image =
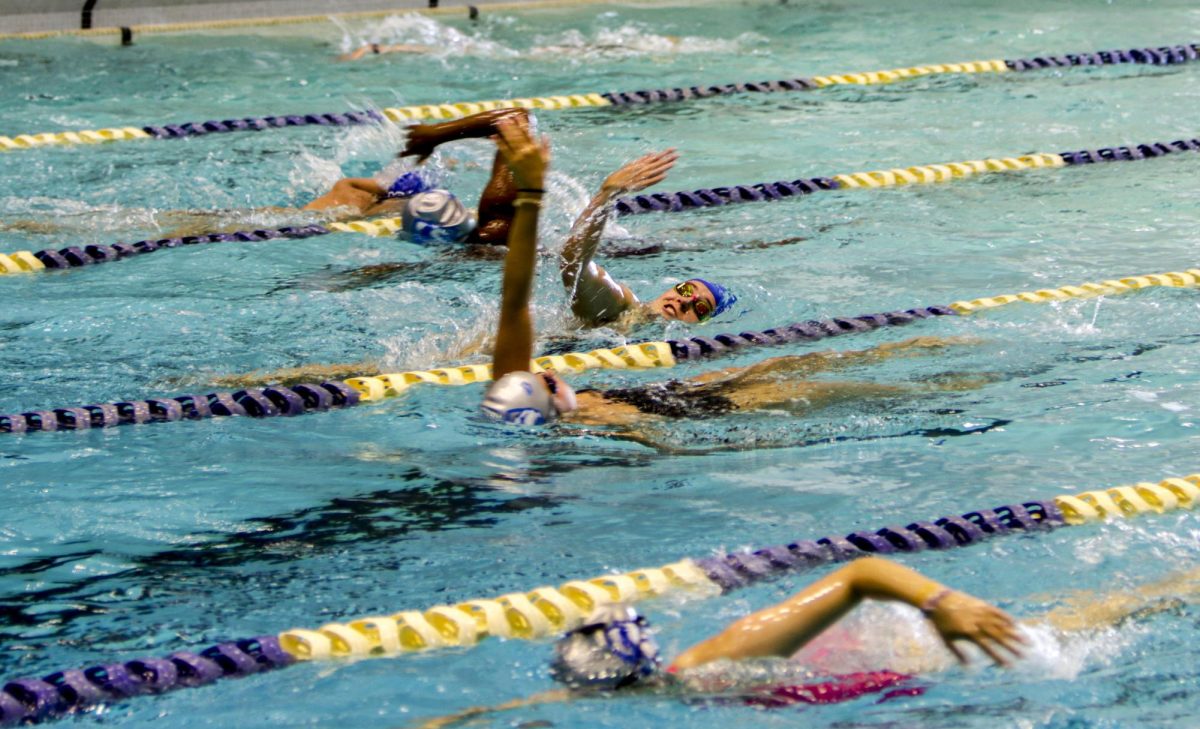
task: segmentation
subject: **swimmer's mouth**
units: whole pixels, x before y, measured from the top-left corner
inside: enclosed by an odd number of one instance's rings
[[[678,312],[674,304],[670,303],[664,303],[662,307],[664,314],[670,313],[671,318],[678,318]]]

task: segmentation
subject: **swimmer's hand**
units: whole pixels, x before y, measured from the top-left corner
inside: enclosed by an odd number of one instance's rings
[[[976,645],[998,665],[1006,667],[1010,665],[1010,657],[1020,658],[1022,654],[1020,647],[1028,642],[1018,633],[1015,620],[1002,610],[982,600],[961,592],[948,591],[942,596],[934,598],[935,604],[927,612],[927,617],[939,633],[948,650],[963,664],[967,663],[966,657],[954,641],[966,640]]]
[[[678,154],[673,147],[662,151],[650,153],[628,163],[607,177],[602,185],[601,192],[609,197],[643,190],[664,180],[678,159]]]
[[[550,162],[551,156],[549,139],[545,135],[539,138],[533,135],[525,116],[513,116],[501,119],[496,124],[498,134],[493,138],[500,152],[513,174],[514,179],[519,189],[544,189],[545,172]]]
[[[431,124],[420,124],[408,128],[406,146],[399,156],[417,156],[420,163],[425,161],[439,145],[450,141],[471,138],[494,137],[498,132],[498,122],[505,119],[519,118],[526,121],[529,116],[529,111],[519,108],[507,108],[477,113],[463,118]]]
[[[434,125],[418,124],[408,128],[407,133],[406,146],[399,156],[403,157],[410,156],[417,156],[419,164],[425,162],[443,140],[441,134]]]

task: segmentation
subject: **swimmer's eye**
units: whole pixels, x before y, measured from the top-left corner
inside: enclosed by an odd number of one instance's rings
[[[713,309],[707,301],[699,298],[695,285],[690,281],[685,281],[675,285],[674,290],[680,297],[688,301],[696,315],[698,322],[702,322],[713,316]]]

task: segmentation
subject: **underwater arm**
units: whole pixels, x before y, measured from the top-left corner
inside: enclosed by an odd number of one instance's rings
[[[560,689],[540,693],[527,697],[513,700],[492,706],[486,706],[472,707],[456,713],[428,720],[417,725],[417,729],[444,729],[458,724],[472,718],[492,713],[548,703],[564,702],[570,699],[572,695],[570,691],[565,689]]]
[[[885,343],[865,350],[811,352],[800,355],[788,355],[772,357],[749,366],[725,368],[692,377],[687,381],[699,384],[720,380],[728,382],[741,381],[765,376],[790,375],[805,376],[879,362],[895,357],[913,357],[928,354],[952,345],[976,344],[982,341],[971,337],[940,337],[922,336],[901,341]]]
[[[516,210],[510,227],[503,275],[500,314],[493,360],[493,379],[498,380],[509,372],[528,371],[533,352],[534,330],[529,308],[533,290],[536,260],[537,226],[541,197],[522,193],[515,202]],[[497,146],[511,168],[519,187],[529,189],[542,189],[550,156],[548,139],[535,140],[531,134],[525,116],[509,117],[498,124]]]
[[[732,624],[721,633],[686,650],[674,663],[675,668],[690,668],[716,660],[771,656],[789,657],[865,599],[900,601],[922,610],[941,635],[948,649],[962,662],[966,658],[952,641],[967,640],[978,646],[998,664],[1008,665],[1004,653],[1020,656],[1019,644],[1023,643],[1012,618],[994,606],[966,594],[954,591],[899,564],[879,558],[863,558],[841,568],[779,604],[752,614]]]
[[[1195,602],[1195,596],[1200,593],[1200,568],[1193,568],[1132,589],[1122,589],[1100,594],[1092,591],[1079,591],[1065,598],[1061,594],[1041,596],[1045,602],[1060,601],[1064,603],[1041,616],[1042,621],[1061,631],[1079,631],[1110,627],[1128,619],[1146,617],[1161,612],[1177,609],[1190,602]]]
[[[564,246],[560,263],[560,272],[564,286],[571,298],[572,312],[585,321],[595,324],[613,320],[636,301],[629,289],[615,280],[593,260],[607,220],[609,204],[618,195],[643,189],[662,181],[679,157],[673,148],[659,152],[651,153],[629,163],[608,176],[597,193],[576,221]]]

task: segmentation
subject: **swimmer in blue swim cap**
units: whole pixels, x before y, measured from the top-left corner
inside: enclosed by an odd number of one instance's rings
[[[893,626],[883,625],[866,637],[847,630],[839,634],[833,626],[864,600],[899,602],[920,610],[954,657],[964,664],[969,660],[958,644],[971,643],[998,665],[1007,666],[1024,652],[1027,639],[1011,616],[985,601],[947,587],[895,562],[877,557],[865,557],[837,569],[783,601],[735,621],[718,634],[688,648],[671,661],[663,660],[649,624],[633,608],[619,604],[600,604],[556,642],[549,668],[550,677],[565,687],[490,707],[475,707],[421,724],[425,728],[453,726],[464,720],[484,714],[605,693],[620,695],[638,689],[654,689],[692,699],[713,695],[726,704],[768,708],[847,701],[865,696],[883,694],[880,700],[919,694],[924,690],[911,675],[886,669],[841,674],[801,660],[813,661],[811,652],[794,658],[803,647],[821,636],[821,648],[832,653],[862,652],[879,643],[901,647]],[[912,661],[919,670],[941,670],[948,666],[937,645],[919,639],[908,651],[928,658]]]
[[[704,322],[728,311],[737,300],[736,296],[721,284],[697,277],[681,280],[655,299],[643,304],[629,287],[616,280],[593,260],[611,209],[611,202],[621,195],[642,190],[664,180],[679,157],[673,148],[645,155],[627,164],[607,177],[600,190],[577,220],[564,247],[560,264],[561,277],[571,301],[572,310],[586,326],[599,326],[620,320],[658,318],[694,323]]]
[[[458,242],[504,244],[514,211],[513,203],[519,191],[509,170],[498,153],[493,162],[490,178],[482,193],[477,211],[470,211],[448,191],[436,189],[426,174],[419,169],[407,172],[386,185],[373,178],[345,178],[337,182],[329,192],[306,205],[305,210],[335,211],[338,217],[344,219],[385,215],[405,217],[404,231],[415,241],[423,244]],[[442,144],[453,140],[495,137],[498,122],[503,119],[529,119],[529,112],[523,109],[504,109],[481,113],[437,124],[419,124],[409,128],[406,146],[399,156],[416,156],[422,163]]]

